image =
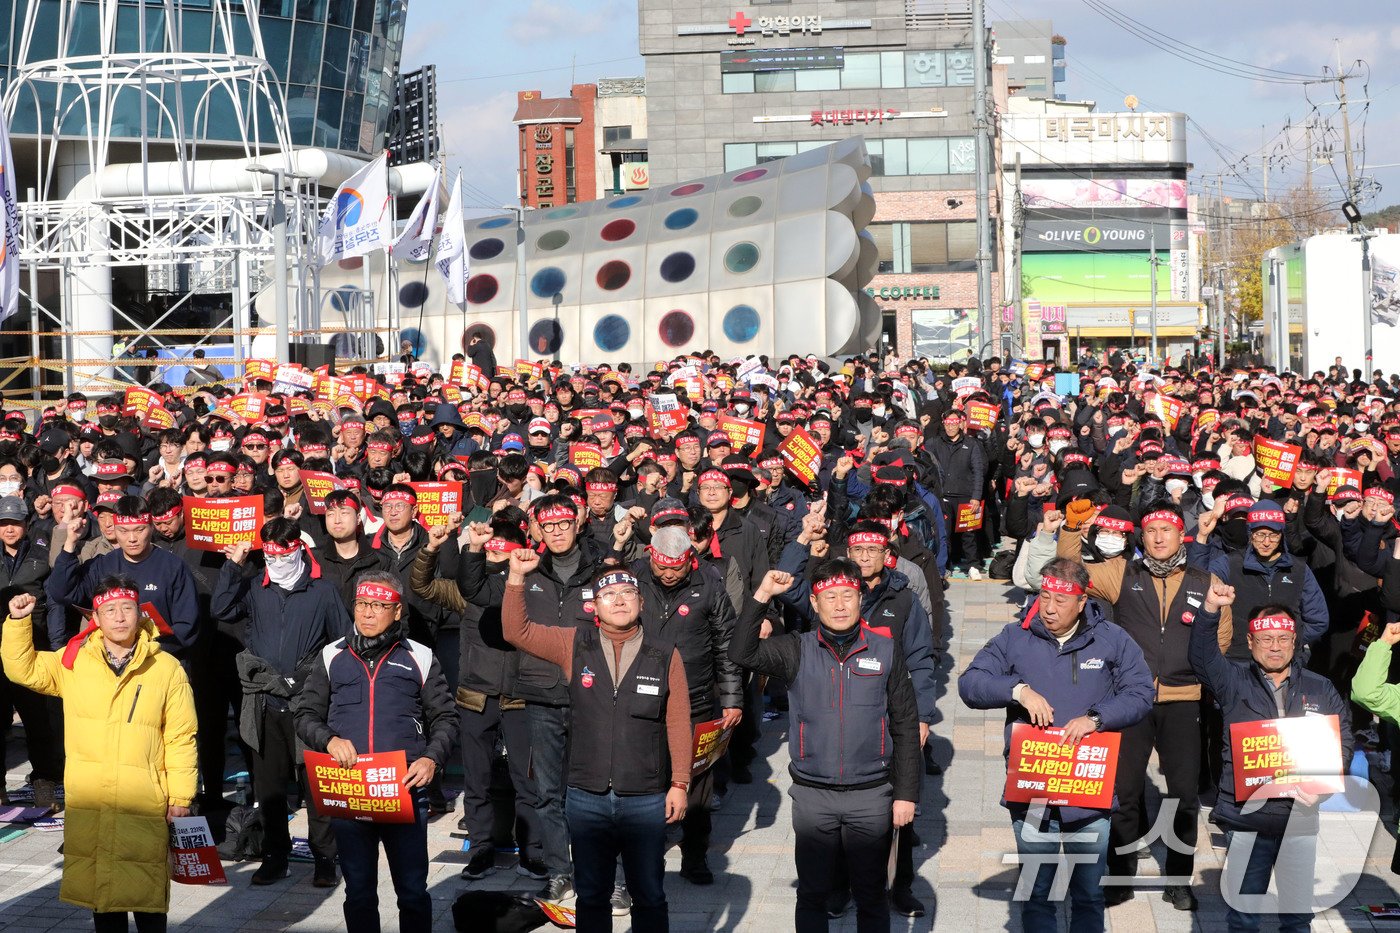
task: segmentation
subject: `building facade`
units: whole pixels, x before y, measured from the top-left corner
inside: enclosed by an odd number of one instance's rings
[[[519,192],[522,205],[539,209],[585,201],[648,187],[645,90],[642,78],[610,78],[594,84],[573,84],[568,97],[546,98],[537,90],[520,91],[514,121],[518,131]]]
[[[868,289],[883,309],[885,338],[898,352],[948,360],[967,357],[996,342],[995,335],[977,335],[973,33],[969,2],[907,3],[903,0],[799,0],[790,4],[725,5],[715,0],[639,0],[641,49],[646,65],[648,142],[651,179],[656,185],[742,169],[857,135],[864,137],[872,158],[876,213],[868,229],[879,250],[879,273]],[[1004,71],[992,87],[995,102],[1005,100]],[[999,198],[993,193],[992,210],[999,214]]]
[[[1065,96],[1062,89],[1065,78],[1065,38],[1054,33],[1052,20],[1020,20],[993,22],[991,28],[997,45],[992,64],[1006,66],[1009,96],[1021,96],[1030,98],[1064,100]]]
[[[1018,314],[1018,342],[1027,358],[1069,362],[1087,354],[1100,358],[1111,349],[1130,348],[1141,358],[1149,354],[1155,322],[1159,358],[1177,361],[1187,352],[1196,353],[1204,321],[1200,304],[1197,237],[1188,222],[1186,120],[1184,113],[1097,112],[1092,102],[1065,103],[1014,98],[1002,124],[1003,194],[1009,206],[1003,231],[1008,293]],[[1157,315],[1151,316],[1155,289]]]

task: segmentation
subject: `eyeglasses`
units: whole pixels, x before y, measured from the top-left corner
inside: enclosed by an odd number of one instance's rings
[[[722,484],[714,483],[705,483],[698,487],[699,491],[712,493],[719,492],[728,492],[729,488]]]
[[[381,613],[395,608],[396,604],[358,599],[354,601],[355,610],[360,611],[368,611],[375,614]]]
[[[1268,636],[1256,635],[1252,637],[1256,644],[1265,648],[1275,648],[1288,647],[1294,644],[1295,640],[1295,635],[1286,635]]]
[[[267,444],[246,443],[241,446],[245,450],[265,450],[269,448]]]
[[[1272,529],[1260,528],[1251,532],[1251,536],[1257,536],[1263,538],[1276,539],[1281,537],[1282,532]]]
[[[383,505],[382,510],[387,513],[395,513],[408,510],[413,507],[409,503],[399,502],[391,502]]]
[[[612,589],[606,593],[598,596],[597,601],[602,604],[611,605],[618,602],[626,602],[639,597],[639,593],[638,589],[631,587],[625,587],[620,589]]]
[[[565,521],[559,521],[543,523],[540,526],[543,531],[549,533],[559,533],[574,527],[575,522],[570,519]]]

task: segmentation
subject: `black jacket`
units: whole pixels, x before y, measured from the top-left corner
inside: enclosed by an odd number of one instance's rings
[[[631,569],[638,579],[643,602],[642,625],[646,636],[673,644],[680,653],[690,694],[691,717],[694,723],[716,718],[721,708],[742,708],[743,689],[740,669],[729,657],[729,647],[735,622],[735,614],[722,577],[711,567],[695,567],[674,587],[665,587],[653,576],[648,559],[635,561]]]
[[[11,557],[0,547],[0,605],[7,609],[10,599],[21,594],[33,595],[37,601],[31,616],[36,650],[57,650],[63,647],[67,635],[61,612],[55,614],[55,620],[50,620],[45,605],[44,582],[50,573],[48,549],[42,545],[34,543],[27,538],[20,538],[15,557]]]
[[[355,581],[361,573],[373,570],[390,570],[387,557],[392,551],[377,550],[371,547],[369,538],[361,534],[358,539],[358,552],[352,557],[347,559],[340,556],[333,541],[328,538],[316,550],[316,555],[321,567],[322,579],[334,587],[339,594],[347,610],[351,610],[353,604]]]

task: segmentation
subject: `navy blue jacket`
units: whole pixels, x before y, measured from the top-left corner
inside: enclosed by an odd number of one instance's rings
[[[1103,731],[1119,731],[1137,723],[1151,711],[1155,693],[1153,677],[1136,642],[1125,630],[1107,620],[1096,601],[1088,600],[1078,630],[1062,647],[1039,619],[1039,601],[1029,606],[1021,621],[1010,623],[982,647],[959,679],[959,695],[973,709],[1009,708],[1003,755],[1008,755],[1011,725],[1030,722],[1028,714],[1012,698],[1013,689],[1022,682],[1046,699],[1055,712],[1053,726],[1060,727],[1092,710],[1101,717]],[[1101,811],[1061,806],[1061,820],[1071,821],[1102,815]],[[1009,809],[1026,808],[1025,804],[1008,805]]]
[[[320,663],[313,665],[302,690],[293,700],[298,735],[308,747],[323,752],[332,738],[348,739],[359,754],[403,750],[408,764],[425,756],[442,769],[449,758],[458,728],[455,701],[440,667],[429,648],[406,638],[393,644],[371,664],[364,662],[341,637],[321,650]]]
[[[1215,550],[1208,569],[1219,579],[1237,587],[1237,604],[1235,608],[1235,643],[1242,644],[1248,616],[1251,611],[1271,601],[1279,602],[1297,613],[1301,625],[1300,640],[1307,645],[1314,645],[1327,633],[1330,622],[1330,613],[1326,599],[1310,567],[1284,549],[1272,564],[1262,562],[1252,547],[1245,547],[1239,575],[1233,571],[1231,555],[1223,550]],[[1273,598],[1275,587],[1284,579],[1288,579],[1288,592],[1298,588],[1299,598],[1295,606],[1290,598]]]
[[[212,597],[211,610],[218,621],[229,621],[242,615],[248,618],[245,640],[247,650],[270,664],[284,677],[296,676],[305,659],[350,631],[351,619],[334,584],[320,579],[320,567],[312,560],[290,590],[273,585],[265,571],[257,585],[233,561],[226,561]]]
[[[1294,800],[1283,798],[1267,800],[1262,806],[1246,815],[1240,802],[1235,799],[1230,724],[1279,718],[1272,686],[1256,662],[1229,660],[1220,653],[1217,637],[1220,614],[1203,610],[1197,613],[1191,630],[1190,657],[1192,666],[1202,683],[1212,691],[1222,712],[1224,735],[1218,797],[1211,819],[1225,828],[1283,835],[1291,819],[1298,821],[1296,830],[1317,831],[1317,807],[1294,807]],[[1353,744],[1349,707],[1326,677],[1306,669],[1296,654],[1290,672],[1285,710],[1287,716],[1338,715],[1344,770],[1351,759]]]
[[[119,548],[80,564],[75,553],[61,550],[45,583],[45,592],[51,603],[59,603],[84,611],[89,607],[96,586],[105,576],[119,574],[131,577],[139,586],[138,604],[150,603],[171,628],[173,635],[158,638],[162,646],[183,661],[195,649],[200,639],[199,608],[196,582],[188,566],[177,556],[160,548],[152,548],[151,553],[139,563],[130,562]]]

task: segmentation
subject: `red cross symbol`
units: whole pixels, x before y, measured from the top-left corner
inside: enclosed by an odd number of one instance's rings
[[[743,36],[747,27],[752,25],[752,21],[747,17],[743,11],[739,11],[728,21],[728,25],[734,29],[737,35]]]

